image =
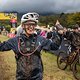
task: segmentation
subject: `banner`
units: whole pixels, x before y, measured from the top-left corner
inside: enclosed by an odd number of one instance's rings
[[[13,19],[17,20],[17,13],[5,13],[1,12],[0,15],[0,20],[9,20]]]

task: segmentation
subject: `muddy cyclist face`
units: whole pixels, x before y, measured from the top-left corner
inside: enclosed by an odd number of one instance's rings
[[[34,33],[35,27],[38,25],[34,22],[30,21],[28,22],[27,22],[23,24],[23,28],[25,29],[26,34],[30,35]]]

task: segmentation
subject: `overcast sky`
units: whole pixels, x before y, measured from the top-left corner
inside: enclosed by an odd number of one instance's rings
[[[74,12],[78,12],[76,11],[80,12],[80,0],[0,0],[0,12],[5,11],[10,11],[25,12],[29,12],[34,11],[40,13],[62,13],[62,12],[66,13],[67,11],[67,13]]]

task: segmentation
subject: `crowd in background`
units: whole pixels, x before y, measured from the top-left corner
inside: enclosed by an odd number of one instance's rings
[[[65,38],[73,42],[74,44],[73,40],[74,40],[73,36],[72,36],[69,35],[72,33],[72,35],[74,35],[76,33],[80,33],[80,28],[78,24],[73,25],[73,28],[72,29],[61,26],[63,25],[58,24],[52,27],[47,29],[48,30],[44,29],[45,30],[38,29],[36,28],[34,33],[43,37],[50,40],[51,42],[52,40],[55,44],[56,42],[59,47],[61,43],[63,38]],[[17,29],[17,34],[15,35],[20,36],[20,34],[22,34],[24,32],[21,27],[21,24]],[[43,49],[50,50],[48,47],[50,45],[46,45],[48,46]],[[54,48],[53,44],[51,48]],[[77,41],[76,41],[77,43],[79,42]],[[70,36],[70,39],[69,38]]]
[[[68,39],[69,39],[70,32],[71,34],[73,32],[80,33],[80,28],[78,24],[73,25],[73,28],[72,29],[70,28],[63,27],[62,25],[58,24],[56,25],[51,27],[46,30],[44,27],[44,30],[35,28],[35,29],[34,33],[43,37],[50,40],[51,42],[52,40],[55,44],[56,42],[59,47],[61,43],[61,42],[63,38],[64,37]],[[20,36],[20,34],[24,33],[24,31],[21,26],[21,25],[17,27],[15,32],[13,33],[8,33],[8,32],[5,28],[1,29],[0,30],[0,34],[5,35],[11,38],[16,36]],[[70,39],[73,43],[73,41],[72,36],[71,38],[70,36]],[[49,51],[48,45],[46,49],[48,49]],[[53,47],[54,46],[50,47],[53,48]],[[76,42],[77,42],[77,41],[76,40]],[[72,40],[71,40],[71,39],[72,39]]]

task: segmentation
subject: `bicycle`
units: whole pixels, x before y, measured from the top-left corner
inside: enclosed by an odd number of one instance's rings
[[[66,44],[64,45],[69,49],[67,51],[61,50],[60,50],[58,55],[57,58],[57,62],[58,68],[62,69],[60,70],[65,70],[69,64],[70,66],[72,62],[72,60],[71,62],[69,57],[71,54],[70,55],[71,51],[71,46],[69,42]]]
[[[67,53],[64,51],[60,51],[58,56],[57,57],[57,64],[59,69],[64,70],[70,65],[70,69],[72,70],[74,77],[78,80],[80,80],[80,62],[79,58],[80,48],[76,48],[76,50],[70,52],[69,50],[68,53],[68,55],[66,55]],[[69,45],[68,46],[69,48]]]
[[[74,77],[78,80],[80,80],[80,47],[77,47],[76,50],[76,57],[72,65],[72,70]]]

